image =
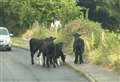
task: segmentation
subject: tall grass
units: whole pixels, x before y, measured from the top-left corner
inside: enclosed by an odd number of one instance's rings
[[[117,34],[116,33],[103,30],[100,24],[98,23],[87,20],[76,20],[71,23],[67,25],[69,26],[65,29],[67,30],[71,33],[72,32],[78,32],[84,35],[81,37],[85,40],[86,48],[86,53],[85,51],[86,58],[88,61],[90,63],[102,65],[108,68],[118,70],[116,71],[120,72],[120,42],[117,37]]]
[[[66,45],[64,45],[65,47],[69,46],[69,43],[71,43],[72,37],[70,38],[68,33],[66,32],[62,29],[59,31],[54,30],[56,29],[50,29],[42,27],[32,27],[32,29],[30,29],[24,34],[21,36],[25,39],[28,40],[32,38],[35,38],[44,39],[44,38],[52,36],[56,38],[55,41],[55,43],[62,42]],[[65,48],[64,50],[67,51],[65,50],[69,50]]]
[[[102,65],[111,69],[114,69],[118,71],[119,73],[120,69],[120,46],[120,42],[117,37],[117,34],[113,32],[109,32],[102,29],[101,24],[99,24],[99,23],[87,20],[81,20],[80,19],[72,21],[64,26],[66,27],[60,31],[52,30],[42,27],[32,27],[32,29],[30,29],[24,34],[23,35],[24,38],[29,40],[29,39],[33,37],[36,38],[45,38],[51,36],[57,37],[56,38],[55,42],[64,42],[65,46],[64,49],[67,55],[73,55],[72,47],[73,43],[73,38],[72,33],[77,32],[78,32],[83,35],[80,37],[83,38],[85,42],[85,51],[84,55],[87,61],[88,62],[94,64]]]
[[[25,40],[20,37],[12,37],[12,46],[24,48],[29,48],[29,44],[28,41]]]

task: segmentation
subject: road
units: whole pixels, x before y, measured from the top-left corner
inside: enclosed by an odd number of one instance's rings
[[[30,62],[30,52],[26,50],[22,49],[14,48],[13,49],[12,51],[0,51],[0,82],[88,82],[85,78],[76,72],[72,69],[69,68],[65,66],[61,66],[56,68],[50,67],[52,68],[43,68],[42,66],[35,64],[36,65],[31,65]]]

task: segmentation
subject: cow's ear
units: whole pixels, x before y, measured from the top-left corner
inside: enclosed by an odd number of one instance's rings
[[[51,40],[55,40],[57,38],[50,36],[49,39]]]

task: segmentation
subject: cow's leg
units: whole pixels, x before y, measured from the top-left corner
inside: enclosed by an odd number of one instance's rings
[[[54,57],[52,58],[53,62],[53,67],[56,68],[55,62],[56,64],[57,62],[57,58]]]
[[[46,61],[47,67],[48,69],[50,67],[49,62],[50,62],[50,58],[48,57],[46,57]]]
[[[42,65],[43,65],[43,54],[41,52],[41,55],[39,57],[39,64]]]
[[[75,59],[74,63],[77,64],[78,62],[78,54],[79,53],[75,52]]]
[[[39,49],[39,53],[37,55],[38,59],[41,54],[41,51]]]
[[[60,57],[55,57],[54,60],[55,65],[60,66]]]
[[[43,67],[45,67],[45,54],[43,54]]]
[[[37,59],[36,57],[37,64],[40,64],[40,58],[41,52],[40,49],[37,55]]]
[[[50,60],[50,64],[53,64],[53,61],[51,57]]]
[[[54,61],[57,66],[58,64],[58,60],[57,62],[58,58],[55,58]]]
[[[32,51],[31,52],[31,63],[33,66],[34,62],[34,53],[36,52]]]
[[[34,62],[34,56],[37,49],[36,50],[35,46],[31,46],[34,44],[30,44],[30,48],[31,56],[31,63],[33,66]]]
[[[61,64],[60,58],[57,58],[57,65],[60,66]]]
[[[61,50],[60,55],[62,62],[66,63],[65,62],[65,56]]]

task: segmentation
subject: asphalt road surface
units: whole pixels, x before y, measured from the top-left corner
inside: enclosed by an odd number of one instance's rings
[[[23,49],[13,48],[13,50],[11,51],[0,51],[0,82],[88,82],[85,78],[76,72],[74,70],[67,67],[63,65],[59,67],[55,68],[51,67],[49,68],[45,68],[39,65],[35,64],[36,65],[31,65],[30,62],[30,52]]]

